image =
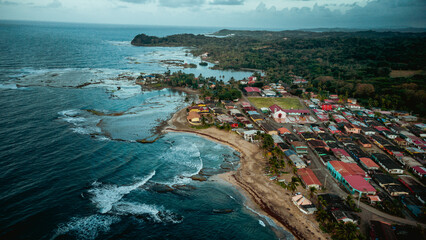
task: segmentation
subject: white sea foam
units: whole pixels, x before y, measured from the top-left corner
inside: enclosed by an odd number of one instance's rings
[[[278,227],[272,219],[266,216],[261,214],[245,204],[243,205],[249,210],[265,220],[269,225],[275,227],[273,228],[280,229],[280,230],[282,229]],[[263,221],[261,222],[264,224],[266,224]],[[262,223],[261,225],[263,226]],[[259,221],[261,221],[260,219]]]
[[[131,42],[129,41],[111,41],[107,40],[104,42],[117,46],[131,46]]]
[[[128,194],[132,191],[144,185],[155,175],[155,170],[149,174],[149,175],[142,179],[132,185],[125,186],[109,185],[105,185],[91,189],[88,192],[94,195],[91,200],[99,209],[101,213],[105,213],[109,212],[112,208],[114,204],[121,200],[124,196]]]
[[[62,119],[67,122],[75,125],[79,123],[85,122],[86,120],[85,118],[81,117],[67,117]]]
[[[119,216],[105,215],[96,214],[86,217],[74,217],[68,222],[64,224],[60,224],[54,235],[51,239],[55,239],[60,236],[67,234],[73,235],[78,239],[82,239],[87,240],[96,239],[99,233],[105,233],[109,231],[112,224],[117,223],[121,220]]]
[[[78,126],[80,127],[71,128],[72,131],[76,133],[84,135],[88,135],[92,134],[101,133],[101,129],[99,127],[83,126]]]
[[[150,220],[157,223],[179,223],[183,221],[183,217],[179,216],[171,211],[167,210],[162,206],[139,203],[121,201],[113,205],[112,213],[120,215],[125,215],[146,216]]]
[[[71,117],[75,117],[81,114],[81,110],[75,109],[68,109],[70,110],[65,110],[58,112],[59,115]]]

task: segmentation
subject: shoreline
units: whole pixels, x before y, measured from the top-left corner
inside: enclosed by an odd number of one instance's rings
[[[167,122],[167,126],[163,130],[164,133],[171,132],[191,133],[228,146],[240,153],[240,165],[239,170],[216,175],[216,177],[232,185],[243,194],[249,202],[257,211],[273,220],[276,225],[291,233],[295,239],[328,239],[320,230],[317,223],[312,216],[305,215],[291,202],[291,194],[272,182],[264,175],[263,170],[262,163],[266,161],[259,147],[252,143],[246,141],[236,134],[217,129],[213,127],[205,129],[195,129],[188,127],[186,120],[186,108],[183,108],[174,114],[172,118]]]

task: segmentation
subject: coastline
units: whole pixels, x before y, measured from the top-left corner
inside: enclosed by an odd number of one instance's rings
[[[313,216],[304,215],[291,201],[291,194],[278,185],[270,181],[268,177],[264,175],[263,168],[265,160],[261,150],[257,145],[246,141],[236,134],[217,129],[213,127],[205,129],[195,129],[188,127],[186,120],[186,107],[175,113],[171,119],[167,122],[167,126],[163,130],[163,132],[178,132],[191,133],[228,146],[232,148],[240,153],[240,165],[239,170],[218,175],[216,177],[236,187],[246,198],[257,211],[273,220],[276,225],[288,231],[297,239],[328,239],[321,231]]]

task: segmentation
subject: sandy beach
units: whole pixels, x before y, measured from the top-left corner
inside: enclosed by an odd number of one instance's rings
[[[168,122],[168,126],[163,130],[167,132],[180,132],[193,133],[211,140],[225,144],[233,148],[241,154],[240,159],[240,168],[236,171],[219,175],[217,176],[233,185],[238,189],[250,200],[257,205],[256,211],[273,219],[276,224],[291,232],[297,239],[329,239],[321,231],[313,216],[304,214],[291,202],[291,193],[268,179],[270,178],[264,175],[265,159],[263,155],[263,151],[255,144],[247,142],[235,133],[229,132],[212,127],[205,129],[194,129],[189,127],[186,120],[186,109],[182,109],[176,113]]]

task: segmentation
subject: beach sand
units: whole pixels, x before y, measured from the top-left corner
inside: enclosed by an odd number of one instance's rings
[[[240,153],[240,167],[237,171],[221,174],[217,176],[233,185],[238,189],[242,191],[247,198],[257,205],[255,210],[262,214],[271,218],[279,226],[289,231],[294,235],[296,239],[329,239],[319,228],[318,224],[314,219],[313,215],[305,215],[291,202],[291,192],[272,182],[264,173],[264,168],[266,165],[266,160],[263,155],[263,151],[255,144],[247,142],[235,133],[222,130],[212,127],[205,129],[194,129],[188,126],[186,119],[186,109],[182,109],[176,113],[168,122],[168,126],[163,130],[166,132],[183,132],[196,134],[205,138],[225,144],[233,148]]]

